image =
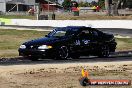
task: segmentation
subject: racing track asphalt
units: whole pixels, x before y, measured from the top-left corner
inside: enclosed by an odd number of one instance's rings
[[[100,30],[104,32],[109,33],[116,35],[119,34],[117,35],[128,36],[132,37],[132,29],[128,29],[118,28],[97,28]]]
[[[4,66],[15,65],[28,65],[43,64],[59,64],[74,63],[90,63],[105,62],[119,62],[128,61],[132,61],[132,55],[127,55],[129,56],[125,55],[127,56],[111,56],[107,58],[102,58],[94,57],[90,56],[92,57],[85,57],[87,56],[82,57],[79,59],[75,59],[61,60],[46,59],[41,59],[37,61],[32,61],[28,59],[20,57],[16,58],[7,58],[9,59],[4,58],[0,59],[0,66]]]

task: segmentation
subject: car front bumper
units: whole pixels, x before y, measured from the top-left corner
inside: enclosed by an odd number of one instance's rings
[[[17,50],[19,51],[19,56],[26,56],[24,57],[31,56],[36,56],[42,58],[53,58],[55,54],[54,50],[52,49],[39,50],[37,49],[21,49]]]

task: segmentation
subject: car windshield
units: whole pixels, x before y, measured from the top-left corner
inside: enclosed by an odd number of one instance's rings
[[[55,29],[47,35],[50,37],[60,37],[69,36],[75,33],[76,33],[77,30],[73,30],[69,28],[57,28]]]

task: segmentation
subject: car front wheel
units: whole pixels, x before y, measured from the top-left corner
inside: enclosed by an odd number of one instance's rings
[[[58,59],[67,59],[69,56],[69,51],[67,47],[68,46],[62,46],[59,48],[58,55]]]

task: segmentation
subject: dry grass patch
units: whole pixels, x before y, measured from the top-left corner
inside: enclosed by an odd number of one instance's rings
[[[132,20],[132,15],[126,16],[105,16],[107,15],[103,12],[98,12],[96,13],[92,12],[80,13],[80,16],[74,16],[73,13],[67,12],[63,13],[56,13],[56,20]],[[14,15],[0,15],[1,18],[14,19],[29,19],[36,20],[36,16],[31,16],[17,15],[18,16]],[[51,19],[51,15],[50,18],[48,19]]]
[[[118,38],[116,39],[117,43],[117,49],[115,50],[119,51],[123,51],[132,50],[132,38]]]
[[[112,16],[100,15],[96,14],[92,13],[94,14],[82,14],[79,16],[74,16],[71,14],[63,15],[65,14],[59,15],[57,15],[56,18],[58,20],[132,20],[132,16],[131,15],[129,16]]]

